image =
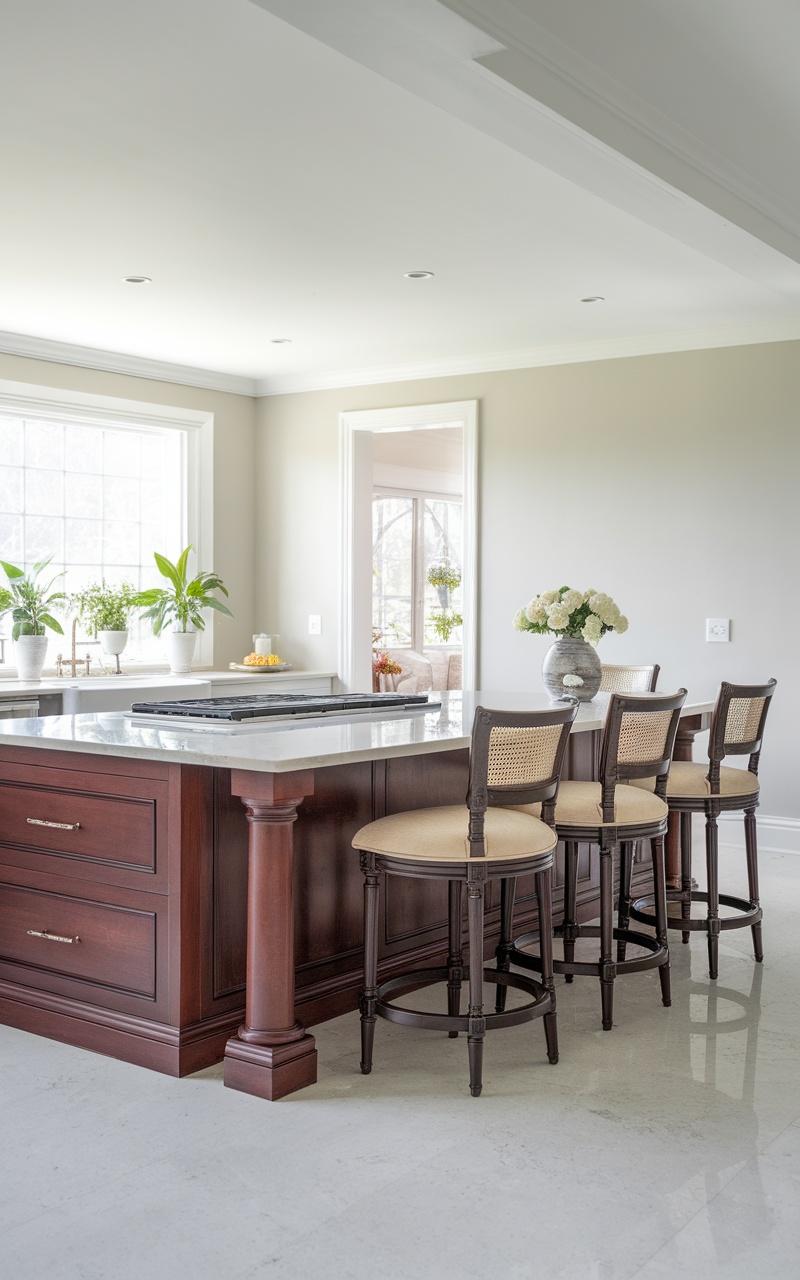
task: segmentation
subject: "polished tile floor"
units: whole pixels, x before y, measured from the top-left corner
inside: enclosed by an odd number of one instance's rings
[[[599,1030],[599,996],[594,979],[558,986],[562,1062],[547,1065],[541,1022],[493,1034],[487,1041],[484,1096],[468,1096],[465,1042],[379,1023],[373,1075],[358,1074],[358,1018],[349,1015],[317,1028],[321,1078],[316,1086],[274,1105],[223,1088],[219,1067],[179,1081],[0,1027],[0,1275],[3,1280],[248,1280],[368,1280],[539,1280],[677,1280],[682,1277],[797,1279],[800,1269],[800,855],[763,854],[765,964],[753,965],[748,930],[723,934],[719,982],[708,981],[703,936],[673,948],[673,1007],[661,1007],[655,973],[618,981],[614,1031]],[[725,854],[722,874],[735,891],[742,887],[740,858]]]

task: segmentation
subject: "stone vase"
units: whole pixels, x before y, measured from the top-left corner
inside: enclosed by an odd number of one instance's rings
[[[602,666],[595,648],[581,637],[564,636],[557,639],[546,653],[542,669],[543,685],[553,699],[568,695],[576,698],[580,701],[591,701],[599,690],[602,676]],[[576,677],[581,683],[564,682],[564,676]]]
[[[40,680],[47,653],[48,641],[47,635],[20,635],[15,642],[15,653],[18,678],[22,680]]]
[[[191,670],[191,662],[193,657],[197,633],[193,631],[182,632],[178,631],[164,633],[164,643],[165,651],[169,661],[171,674],[188,674]]]
[[[379,674],[377,678],[378,680],[378,691],[384,693],[396,692],[397,688],[397,680],[398,678],[396,674]]]

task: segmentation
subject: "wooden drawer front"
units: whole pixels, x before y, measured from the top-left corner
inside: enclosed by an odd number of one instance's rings
[[[0,839],[5,843],[63,856],[100,861],[152,873],[156,866],[155,849],[156,803],[151,797],[124,797],[4,782],[0,786]]]
[[[5,960],[31,965],[57,974],[78,978],[131,994],[154,999],[156,978],[155,914],[8,884],[0,884],[0,957]],[[57,938],[34,936],[30,930],[40,934],[46,931]]]

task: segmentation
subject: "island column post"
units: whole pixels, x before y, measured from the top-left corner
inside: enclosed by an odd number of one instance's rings
[[[314,792],[314,775],[312,770],[281,773],[231,770],[231,791],[246,807],[249,832],[247,919],[246,1022],[226,1044],[223,1077],[226,1086],[273,1101],[317,1081],[317,1054],[314,1038],[295,1017],[295,977],[293,875],[293,826],[300,803]]]

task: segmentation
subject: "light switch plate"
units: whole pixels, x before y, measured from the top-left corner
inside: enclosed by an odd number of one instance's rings
[[[730,619],[720,619],[706,619],[706,642],[728,642],[730,639]]]
[[[321,615],[309,615],[309,634],[314,635],[321,635]]]

